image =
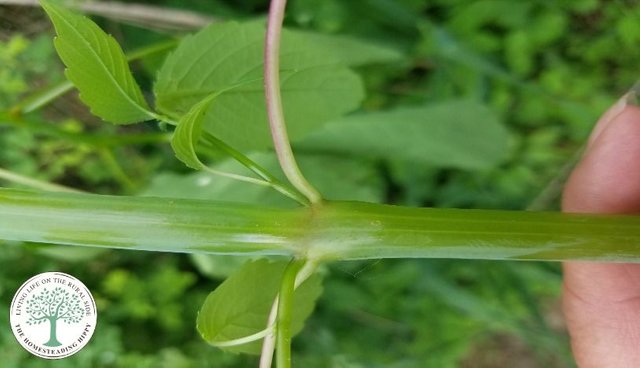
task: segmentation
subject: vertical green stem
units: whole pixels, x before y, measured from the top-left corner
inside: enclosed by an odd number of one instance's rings
[[[264,79],[267,110],[274,147],[281,166],[287,178],[293,186],[308,198],[311,203],[319,203],[322,199],[319,193],[306,179],[302,174],[293,155],[286,128],[280,89],[279,58],[281,32],[286,4],[286,0],[272,0],[270,6],[265,46]]]
[[[292,337],[291,330],[291,323],[296,276],[304,264],[305,261],[293,259],[285,270],[283,277],[279,296],[276,335],[276,363],[278,368],[291,368],[291,341]]]

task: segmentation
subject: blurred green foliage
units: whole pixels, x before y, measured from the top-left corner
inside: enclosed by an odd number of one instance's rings
[[[409,205],[470,208],[556,209],[564,166],[570,164],[597,117],[640,77],[637,65],[640,58],[640,5],[627,1],[565,0],[561,1],[455,0],[291,0],[285,22],[291,27],[352,36],[392,46],[406,55],[402,62],[358,68],[368,89],[363,111],[416,106],[462,98],[485,103],[501,117],[509,132],[509,158],[496,168],[471,171],[446,169],[404,160],[343,159],[339,157],[302,157],[312,168],[308,175],[330,196]],[[568,367],[572,364],[558,302],[561,274],[556,264],[433,260],[387,260],[330,264],[318,308],[294,344],[294,365],[301,367]],[[3,367],[256,367],[255,359],[219,351],[202,341],[195,330],[196,314],[207,294],[241,262],[221,258],[117,251],[102,252],[29,244],[0,244],[0,309],[8,310],[11,297],[21,283],[36,273],[53,270],[68,272],[87,284],[98,301],[99,325],[91,343],[77,355],[61,361],[41,361],[21,349],[9,331],[7,313],[0,314],[0,358]],[[277,204],[270,196],[222,180],[186,170],[163,143],[108,146],[56,137],[0,120],[0,167],[31,177],[56,182],[98,193],[126,193],[254,200]],[[49,26],[40,10],[0,7],[0,72],[0,109],[10,108],[29,92],[63,79],[62,69],[54,54],[49,35],[39,33]],[[73,95],[67,95],[43,111],[27,116],[66,132],[106,135],[158,132],[154,125],[119,128],[97,123]],[[188,9],[225,18],[263,17],[267,1],[160,0],[152,4]],[[100,18],[100,23],[129,50],[169,36]],[[156,59],[132,64],[138,79],[147,91],[159,65]]]

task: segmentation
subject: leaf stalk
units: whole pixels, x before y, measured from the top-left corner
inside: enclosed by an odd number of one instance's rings
[[[280,89],[279,56],[282,25],[287,0],[272,0],[270,5],[265,45],[264,79],[267,110],[271,133],[276,153],[281,166],[287,178],[295,188],[307,197],[312,204],[321,202],[322,198],[318,191],[308,182],[301,172],[293,154],[287,132]]]
[[[291,327],[294,293],[296,280],[296,276],[304,265],[304,261],[293,259],[286,268],[283,277],[279,294],[278,311],[276,334],[276,364],[278,368],[291,368],[291,339],[292,341]]]

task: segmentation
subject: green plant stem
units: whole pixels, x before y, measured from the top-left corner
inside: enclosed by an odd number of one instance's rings
[[[318,191],[310,184],[302,174],[298,166],[292,151],[287,132],[280,89],[279,58],[281,32],[286,4],[286,0],[272,0],[270,6],[265,44],[264,80],[267,111],[274,146],[280,165],[287,178],[295,188],[301,192],[312,204],[321,202],[322,198]]]
[[[35,189],[47,191],[62,192],[79,193],[83,191],[57,184],[42,181],[34,179],[0,168],[0,179],[3,179],[7,181],[26,186]]]
[[[157,198],[127,197],[37,192],[0,188],[0,239],[4,240],[141,250],[221,254],[283,255],[320,261],[335,260],[391,258],[455,258],[509,260],[583,260],[626,262],[640,262],[640,216],[573,214],[546,212],[533,212],[412,208],[355,202],[328,202],[320,207],[283,209],[218,202]]]
[[[283,277],[279,294],[276,334],[276,366],[279,368],[291,368],[291,341],[292,337],[291,330],[291,325],[293,305],[293,299],[295,287],[296,276],[304,264],[304,261],[293,259],[286,268]]]

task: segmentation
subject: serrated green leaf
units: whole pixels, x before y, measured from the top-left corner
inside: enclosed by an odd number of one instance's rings
[[[436,166],[475,169],[487,168],[500,162],[505,156],[507,148],[507,132],[493,113],[484,105],[470,101],[448,101],[423,107],[409,108],[401,108],[390,111],[358,114],[333,121],[311,135],[301,144],[301,148],[371,158],[408,160]]]
[[[48,1],[41,0],[41,4],[54,25],[58,36],[54,41],[55,47],[60,57],[67,68],[65,73],[68,78],[79,89],[81,100],[90,107],[92,113],[107,121],[118,124],[127,124],[152,119],[147,103],[132,75],[123,51],[113,37],[108,35],[89,19]]]
[[[281,279],[288,261],[270,262],[264,259],[245,263],[240,270],[231,276],[207,297],[198,315],[197,322],[197,328],[203,339],[214,345],[223,342],[241,338],[255,334],[265,329],[267,325],[268,316],[275,298],[279,290]],[[298,287],[294,296],[294,309],[291,328],[293,336],[301,331],[305,321],[311,313],[322,291],[321,276],[315,274]],[[261,339],[247,344],[222,348],[229,351],[258,354],[261,346]]]
[[[196,34],[185,38],[180,45],[167,59],[160,71],[155,88],[158,109],[171,116],[181,116],[208,95],[219,93],[215,105],[215,113],[206,114],[203,124],[204,129],[238,150],[263,149],[271,146],[266,113],[262,80],[264,26],[255,22],[243,24],[228,22],[209,26]],[[339,58],[326,51],[326,47],[317,47],[308,36],[284,34],[281,55],[281,86],[285,115],[287,119],[289,135],[292,140],[300,139],[325,122],[357,108],[363,98],[363,88],[360,78],[345,66]]]
[[[278,193],[269,187],[240,182],[203,171],[186,175],[170,173],[162,173],[156,176],[143,195],[166,197],[196,199],[217,200],[269,205],[280,207],[297,207],[296,203]],[[382,178],[379,173],[371,162],[331,156],[299,154],[297,158],[301,168],[327,200],[355,200],[369,202],[382,202],[384,198],[384,186]],[[277,159],[274,154],[263,153],[249,154],[249,157],[266,169],[274,173],[279,172]],[[245,176],[249,171],[231,158],[212,166],[216,170]]]

